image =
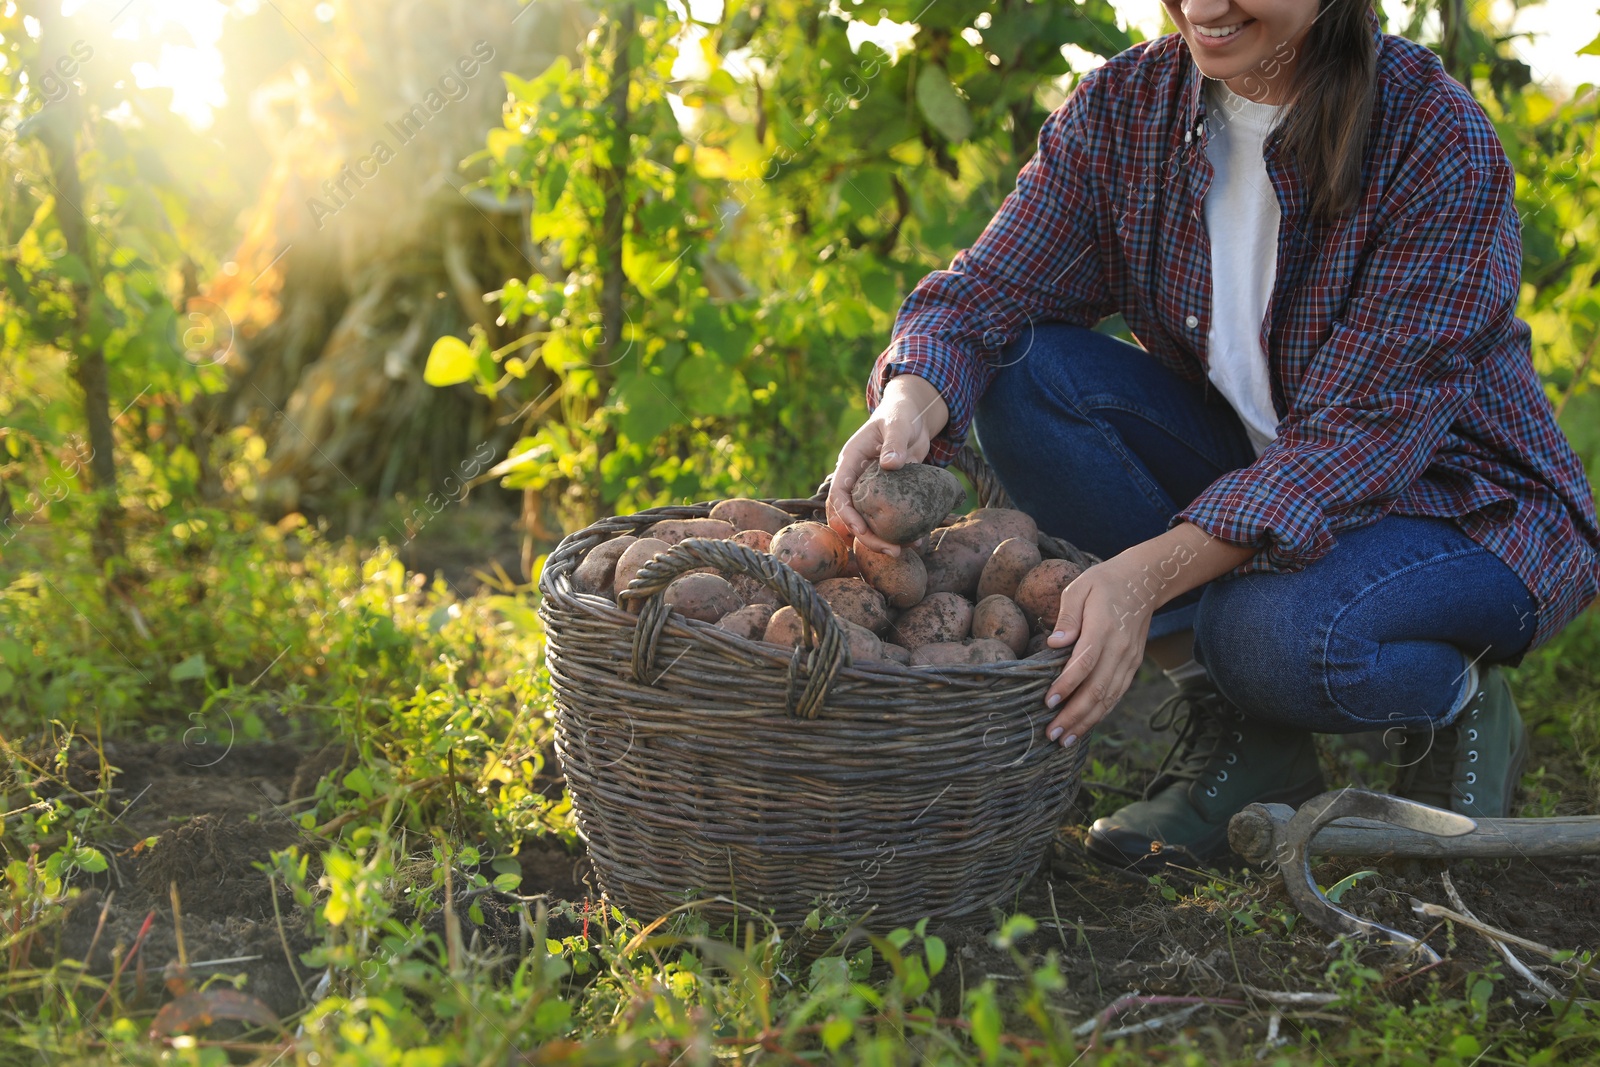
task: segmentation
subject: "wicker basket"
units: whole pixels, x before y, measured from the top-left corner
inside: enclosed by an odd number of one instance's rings
[[[690,538],[648,562],[627,592],[650,595],[638,617],[600,596],[574,592],[571,573],[590,549],[615,535],[639,532],[660,519],[704,517],[711,504],[659,508],[604,520],[565,538],[546,560],[539,584],[556,705],[556,748],[596,872],[608,897],[642,919],[662,914],[691,899],[705,899],[714,915],[732,910],[717,897],[770,912],[779,925],[791,929],[820,905],[855,915],[870,912],[869,928],[890,928],[928,917],[955,917],[1004,902],[1034,873],[1077,790],[1086,742],[1065,750],[1044,740],[1043,694],[1066,660],[1066,650],[1048,650],[1023,660],[979,667],[909,667],[889,662],[850,665],[838,624],[811,584],[776,559],[728,541]],[[792,653],[666,612],[660,593],[675,575],[706,564],[759,577],[808,621],[818,641]],[[978,457],[966,451],[958,461],[986,506],[1008,506],[1004,493]],[[810,499],[768,501],[801,518],[822,518],[823,493]],[[1041,534],[1043,554],[1088,565],[1094,558]]]

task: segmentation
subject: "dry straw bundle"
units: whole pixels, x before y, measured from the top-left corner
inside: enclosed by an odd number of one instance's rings
[[[771,556],[729,541],[692,537],[654,556],[627,589],[648,598],[637,616],[602,596],[574,591],[571,574],[592,548],[620,534],[637,534],[659,520],[706,517],[712,504],[658,508],[603,520],[564,539],[547,560],[539,583],[556,704],[556,746],[593,863],[608,896],[638,917],[654,917],[693,899],[725,898],[772,914],[778,925],[792,929],[817,907],[868,918],[870,929],[978,912],[1007,900],[1034,873],[1077,790],[1086,743],[1065,751],[1042,737],[1050,717],[1041,700],[1068,653],[1049,649],[1028,658],[983,666],[909,667],[886,661],[851,665],[838,621],[808,581]],[[668,612],[660,593],[679,574],[708,565],[758,578],[805,618],[812,632],[794,653]],[[984,506],[1007,507],[1004,492],[978,457],[965,451],[959,461]],[[802,519],[822,518],[824,492],[812,498],[767,501]],[[1093,559],[1055,538],[1039,535],[1041,553],[1087,566]],[[729,915],[731,905],[716,903],[712,914]]]

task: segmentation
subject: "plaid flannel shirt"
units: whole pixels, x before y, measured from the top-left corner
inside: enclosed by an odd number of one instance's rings
[[[1330,222],[1311,217],[1307,188],[1273,134],[1263,157],[1282,210],[1275,282],[1261,334],[1272,377],[1278,436],[1252,465],[1224,474],[1176,516],[1227,542],[1259,548],[1235,573],[1295,571],[1331,550],[1337,530],[1362,526],[1390,514],[1448,517],[1521,576],[1539,604],[1534,644],[1542,643],[1584,609],[1600,588],[1596,512],[1583,467],[1561,432],[1531,361],[1529,328],[1516,316],[1522,250],[1512,171],[1487,115],[1426,48],[1382,31],[1370,20],[1379,49],[1374,123],[1363,166],[1364,192],[1356,209]],[[867,391],[871,407],[895,373],[914,372],[936,386],[950,408],[950,423],[933,443],[929,462],[946,463],[960,446],[1002,348],[1042,320],[1090,326],[1119,311],[1144,348],[1183,378],[1203,382],[1211,305],[1210,249],[1201,205],[1213,173],[1206,157],[1203,80],[1181,36],[1173,34],[1130,48],[1090,74],[1046,121],[1013,190],[974,245],[922,279],[900,308],[889,345],[876,362]]]

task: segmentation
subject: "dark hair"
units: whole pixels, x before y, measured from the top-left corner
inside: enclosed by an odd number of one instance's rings
[[[1312,210],[1318,217],[1331,218],[1354,208],[1361,195],[1361,171],[1376,92],[1376,48],[1368,18],[1372,0],[1321,0],[1320,8],[1301,45],[1295,66],[1293,93],[1281,126],[1283,146],[1293,154],[1312,192]]]

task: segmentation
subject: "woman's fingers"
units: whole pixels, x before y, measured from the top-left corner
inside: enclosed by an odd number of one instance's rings
[[[864,469],[880,448],[882,437],[882,425],[874,417],[858,429],[844,445],[837,461],[825,507],[829,523],[841,536],[854,537],[866,530],[865,522],[854,507],[851,498],[851,492]]]
[[[1112,709],[1124,694],[1143,655],[1143,644],[1139,634],[1115,623],[1114,599],[1101,588],[1110,576],[1091,567],[1063,591],[1056,631],[1047,642],[1054,647],[1075,644],[1068,662],[1046,693],[1046,705],[1058,711],[1046,729],[1046,737],[1067,746],[1075,742]]]
[[[1067,663],[1047,691],[1044,702],[1048,708],[1055,708],[1074,694],[1098,666],[1103,650],[1088,640],[1078,642]]]
[[[1084,606],[1097,578],[1086,571],[1066,587],[1061,594],[1055,629],[1047,639],[1047,646],[1057,648],[1065,647],[1078,639]]]
[[[876,461],[885,469],[897,469],[906,463],[921,461],[928,452],[929,438],[922,428],[920,416],[901,399],[884,403],[864,425],[854,433],[841,450],[826,503],[827,523],[842,536],[854,537],[873,550],[895,556],[900,555],[900,546],[885,541],[872,532],[853,504],[851,492],[862,473],[871,462]]]

